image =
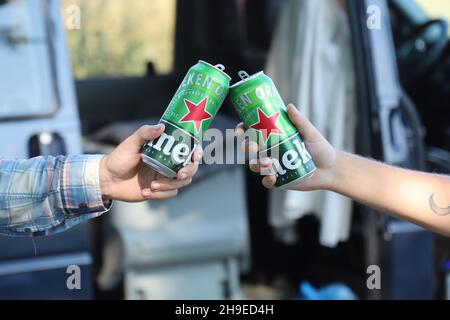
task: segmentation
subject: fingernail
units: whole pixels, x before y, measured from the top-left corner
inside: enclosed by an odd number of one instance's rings
[[[250,141],[248,147],[248,151],[251,153],[257,153],[259,149],[259,147],[257,143],[253,141]]]
[[[146,196],[150,196],[151,193],[150,190],[146,189],[143,190],[143,195]]]
[[[202,157],[202,152],[199,152],[194,155],[194,159],[195,161],[199,161]]]
[[[160,184],[156,182],[152,182],[151,187],[154,191],[155,190],[159,189],[160,185]]]
[[[267,168],[263,167],[261,167],[260,174],[263,176],[269,176],[274,174],[275,173],[273,168],[271,167]]]
[[[271,159],[266,157],[265,158],[261,158],[260,161],[260,162],[263,166],[267,166],[271,164]]]

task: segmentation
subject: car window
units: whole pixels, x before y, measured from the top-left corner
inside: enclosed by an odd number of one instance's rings
[[[160,74],[166,74],[172,72],[174,56],[176,0],[83,0],[63,0],[62,12],[67,24],[72,17],[73,13],[78,11],[80,16],[79,28],[68,28],[67,32],[75,76],[79,79],[92,77],[127,76],[136,76],[145,75],[147,68],[147,63],[150,62],[155,73]]]
[[[446,0],[416,0],[417,4],[421,7],[428,16],[433,19],[444,19],[450,22],[450,1]],[[450,27],[449,29],[449,36],[450,34]]]
[[[20,117],[40,116],[52,113],[57,107],[57,103],[54,80],[52,70],[50,49],[46,26],[43,1],[29,0],[9,0],[0,4],[0,119]]]

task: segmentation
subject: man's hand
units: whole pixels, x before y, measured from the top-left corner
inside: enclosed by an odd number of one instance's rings
[[[102,195],[108,199],[118,200],[130,202],[134,202],[152,199],[165,199],[177,195],[178,189],[191,183],[192,178],[198,169],[198,163],[202,156],[200,147],[195,151],[193,157],[193,162],[189,164],[178,172],[177,177],[173,179],[167,178],[161,175],[149,167],[141,161],[140,151],[143,144],[160,136],[164,130],[164,125],[160,124],[153,126],[143,126],[119,145],[111,154],[104,157],[101,162],[100,167],[100,183]]]
[[[287,106],[287,112],[290,119],[297,128],[304,141],[306,146],[312,157],[317,169],[310,177],[298,184],[289,189],[304,191],[319,189],[330,189],[333,185],[335,176],[333,169],[336,161],[337,153],[333,147],[320,133],[311,123],[308,119],[304,116],[291,104]],[[254,163],[250,163],[250,169],[258,174],[263,170],[270,168],[272,165],[270,158],[264,158]],[[263,178],[262,182],[265,187],[270,188],[274,187],[276,180],[276,175],[268,175]],[[244,148],[248,153],[258,153],[258,146],[256,142],[250,141],[246,141]],[[244,135],[244,127],[241,122],[236,129],[238,135]]]

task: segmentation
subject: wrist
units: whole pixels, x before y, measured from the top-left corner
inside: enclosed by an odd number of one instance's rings
[[[111,181],[109,173],[107,169],[107,162],[108,156],[104,156],[101,160],[100,162],[99,175],[100,191],[101,191],[102,198],[105,203],[110,201],[112,199],[111,192]]]
[[[333,191],[338,192],[339,188],[339,183],[341,180],[341,172],[343,167],[342,166],[345,161],[344,159],[346,155],[344,151],[337,149],[334,150],[335,155],[335,159],[334,159],[332,167],[330,169],[330,176],[329,183],[327,187],[327,189]]]

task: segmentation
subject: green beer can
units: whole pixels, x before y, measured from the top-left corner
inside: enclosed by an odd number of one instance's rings
[[[200,142],[203,133],[210,125],[224,101],[228,93],[231,78],[224,71],[224,66],[219,64],[214,66],[206,62],[200,60],[197,64],[190,68],[160,120],[165,126],[165,132],[158,138],[148,142],[144,145],[141,153],[142,161],[166,177],[173,178],[180,169],[190,162],[193,152]]]
[[[278,177],[275,186],[285,188],[298,183],[313,173],[316,169],[314,162],[295,126],[291,122],[287,114],[285,105],[272,80],[266,75],[262,71],[251,76],[244,71],[239,71],[240,81],[230,87],[231,100],[250,137],[259,144],[259,157],[271,157],[273,165],[269,173],[273,173]]]

